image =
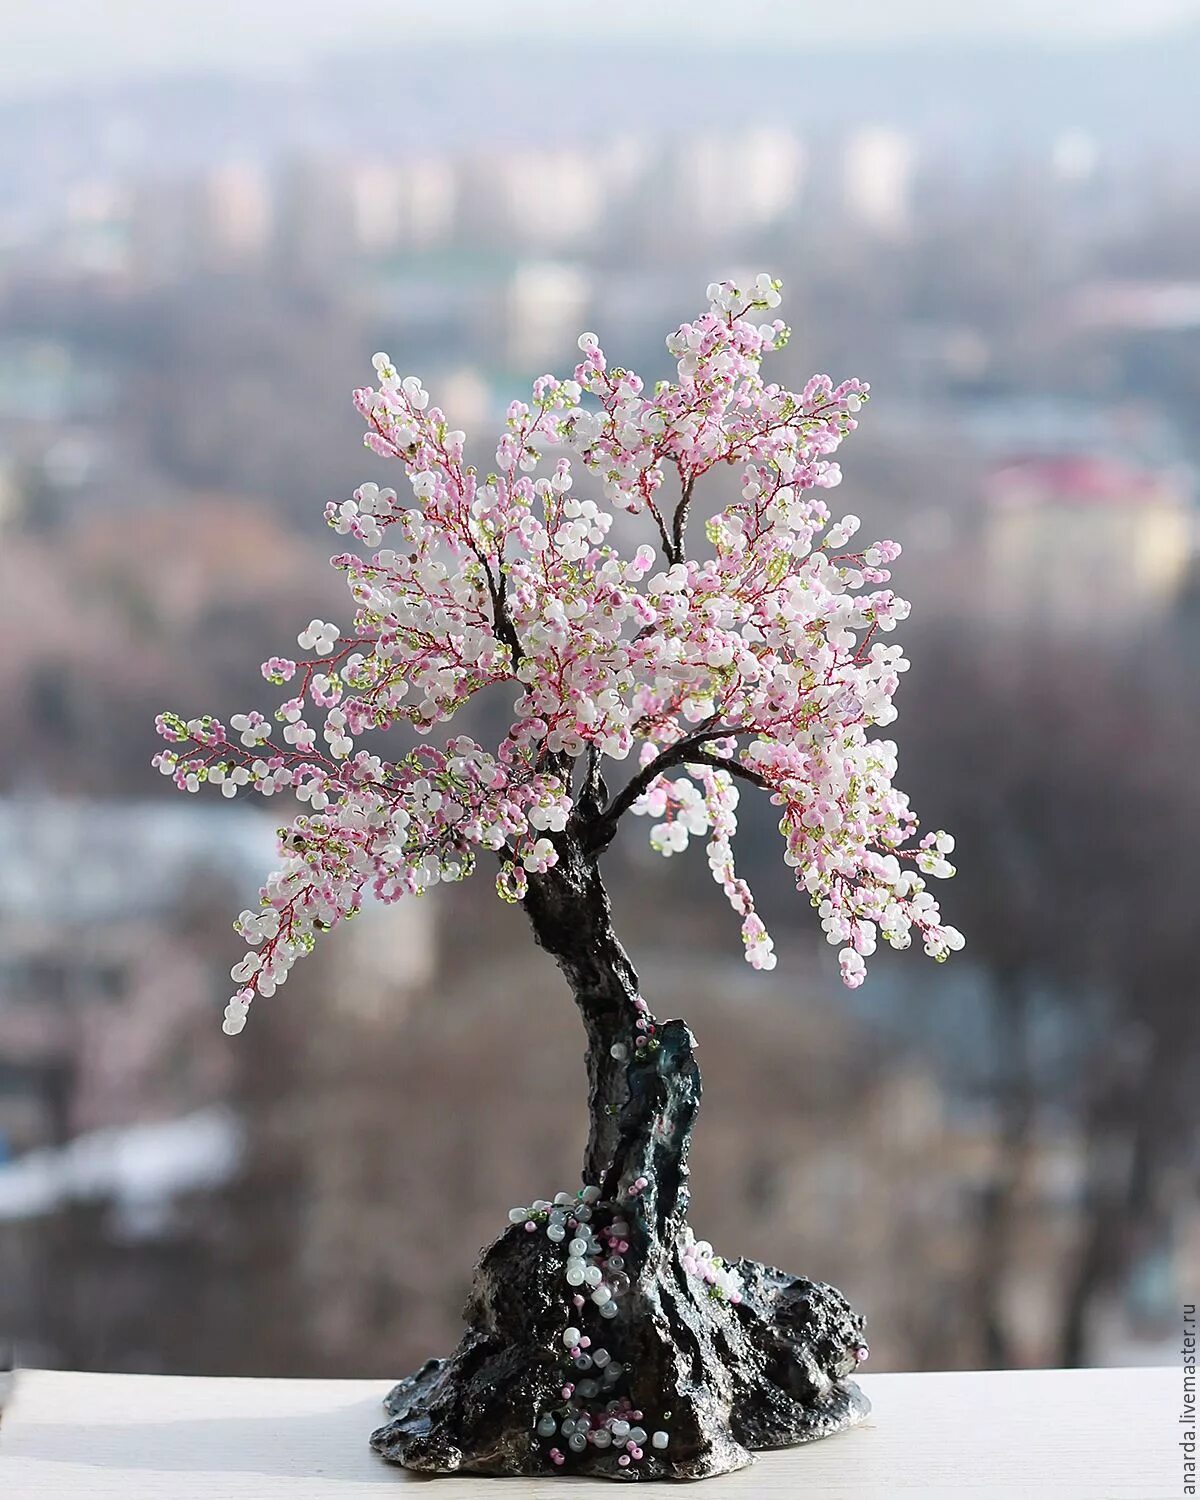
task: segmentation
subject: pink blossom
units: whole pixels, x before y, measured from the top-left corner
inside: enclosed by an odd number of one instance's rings
[[[940,961],[963,942],[943,921],[925,882],[952,874],[950,836],[938,833],[913,844],[918,822],[894,782],[897,746],[872,734],[895,719],[894,697],[908,661],[886,640],[909,610],[888,586],[896,542],[858,543],[858,517],[833,517],[824,497],[842,478],[833,455],[856,427],[869,387],[817,375],[798,393],[762,379],[762,360],[789,337],[781,320],[754,321],[779,306],[779,284],[763,274],[748,286],[713,283],[708,310],[667,337],[677,379],[648,388],[636,374],[608,363],[596,334],[583,334],[571,378],[539,378],[528,401],[512,402],[489,475],[464,462],[465,440],[414,375],[402,377],[385,354],[374,357],[378,385],[353,392],[369,449],[398,461],[395,489],[367,483],[325,509],[331,529],[366,549],[336,555],[355,608],[350,628],[314,618],[298,635],[302,658],[270,657],[262,675],[291,693],[271,719],[254,709],[229,721],[160,715],[158,769],[186,792],[212,782],[225,796],[293,790],[302,808],[280,837],[280,863],[260,893],[267,926],[239,924],[256,949],[235,970],[245,994],[269,995],[316,940],[372,897],[389,902],[471,874],[481,850],[499,857],[498,893],[513,902],[554,865],[571,817],[575,762],[628,761],[636,782],[626,807],[652,819],[651,846],[671,857],[702,837],[713,876],[740,920],[746,960],[758,970],[775,967],[773,946],[733,858],[739,791],[749,784],[775,804],[786,866],[816,909],[848,986],[858,986],[879,939],[904,949],[917,931],[927,954]],[[400,726],[425,739],[481,691],[501,685],[511,694],[512,724],[493,751],[461,735],[389,760],[359,742]],[[737,497],[708,521],[698,547],[687,526],[696,489],[717,468],[737,475]],[[610,538],[617,512],[640,518],[641,535],[630,558]]]

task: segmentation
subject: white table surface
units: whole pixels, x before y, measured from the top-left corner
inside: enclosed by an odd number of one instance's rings
[[[380,1461],[367,1447],[368,1434],[381,1418],[379,1381],[253,1380],[87,1374],[22,1371],[0,1427],[0,1496],[7,1500],[358,1500],[428,1483],[427,1500],[516,1500],[587,1488],[598,1496],[613,1492],[601,1483],[564,1477],[544,1480],[422,1479]],[[1183,1461],[1177,1422],[1181,1377],[1171,1369],[964,1373],[865,1376],[861,1383],[875,1405],[871,1418],[850,1432],[800,1448],[762,1455],[749,1470],[701,1483],[696,1500],[992,1500],[1171,1500],[1183,1494]]]

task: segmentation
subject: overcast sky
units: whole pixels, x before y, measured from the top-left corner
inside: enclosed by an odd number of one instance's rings
[[[553,0],[435,0],[115,0],[0,0],[0,92],[21,91],[80,78],[163,70],[202,64],[261,70],[290,69],[328,50],[369,46],[373,37],[390,46],[409,38],[524,36],[580,41],[641,39],[709,44],[760,37],[790,44],[810,38],[824,46],[876,42],[1019,37],[1056,42],[1141,34],[1200,19],[1200,0],[1006,0],[1001,6],[976,0],[771,0],[606,0],[602,5]]]

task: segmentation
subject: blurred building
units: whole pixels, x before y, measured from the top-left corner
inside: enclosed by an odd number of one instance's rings
[[[985,590],[991,615],[1053,636],[1123,636],[1162,617],[1172,608],[1189,574],[1195,538],[1195,518],[1187,486],[1179,474],[1148,469],[1109,456],[1069,455],[1016,458],[993,468],[985,478],[982,547]]]
[[[173,1117],[228,1095],[233,1053],[217,1022],[231,984],[226,970],[239,951],[239,940],[228,931],[232,912],[249,903],[275,861],[275,821],[264,808],[84,801],[35,797],[0,804],[0,1154],[14,1155],[44,1144],[61,1144],[81,1132]],[[434,959],[431,901],[413,901],[372,911],[348,927],[339,948],[345,976],[336,1003],[357,1016],[373,1016],[394,991],[426,982]]]
[[[905,132],[890,127],[870,126],[858,129],[850,135],[844,147],[841,178],[845,212],[853,223],[885,238],[896,237],[907,231],[911,223],[913,178],[915,163],[915,145]]]
[[[505,201],[507,224],[515,242],[544,253],[554,253],[579,244],[599,226],[608,194],[599,154],[575,148],[525,149],[509,152],[495,164]]]
[[[667,143],[637,185],[633,206],[638,240],[658,250],[686,254],[704,245],[722,245],[741,236],[763,232],[795,211],[804,182],[805,151],[792,130],[763,124],[749,129],[734,129],[721,133],[697,132]]]
[[[1138,333],[1183,333],[1200,329],[1200,280],[1105,280],[1086,284],[1079,289],[1072,305],[1073,314],[1081,327],[1087,329],[1126,330]]]
[[[216,168],[209,176],[205,185],[207,202],[207,260],[210,268],[220,270],[243,269],[261,262],[269,248],[272,229],[273,207],[269,180],[262,168],[248,162],[231,161]]]
[[[562,349],[571,347],[582,326],[592,292],[592,279],[583,268],[561,261],[526,261],[517,265],[509,283],[507,295],[507,356],[517,369],[541,373],[561,360]]]
[[[386,256],[401,251],[422,251],[451,240],[455,226],[458,190],[453,162],[434,156],[407,155],[400,159],[374,159],[346,164],[354,237],[358,250],[367,257]]]
[[[325,285],[345,272],[360,249],[354,208],[355,182],[347,161],[322,154],[302,154],[294,157],[277,169],[272,263],[288,281],[300,285]]]
[[[214,912],[236,892],[253,892],[272,862],[274,841],[270,820],[250,810],[87,802],[31,796],[0,806],[0,1138],[11,1154],[43,1144],[63,1143],[77,1133],[148,1117],[167,1118],[218,1096],[229,1085],[228,1055],[214,1021],[227,986]]]

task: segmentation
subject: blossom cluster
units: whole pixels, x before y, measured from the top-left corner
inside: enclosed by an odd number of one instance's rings
[[[466,461],[466,434],[454,428],[415,375],[402,376],[385,354],[375,356],[376,384],[354,392],[368,447],[404,471],[394,488],[368,482],[326,509],[331,528],[363,549],[336,555],[356,609],[349,629],[315,618],[298,634],[299,658],[271,657],[262,675],[289,694],[272,717],[257,709],[220,721],[161,715],[159,769],[190,793],[211,782],[227,797],[292,791],[306,809],[280,832],[281,864],[262,889],[263,919],[239,924],[253,951],[233,971],[239,985],[225,1029],[240,1030],[250,998],[271,993],[319,934],[358,910],[365,893],[388,901],[470,873],[480,846],[499,856],[499,894],[522,900],[530,874],[551,870],[574,811],[571,765],[584,755],[634,763],[633,811],[653,817],[652,846],[669,856],[704,836],[712,873],[740,918],[748,961],[770,969],[775,952],[732,857],[739,781],[759,787],[777,807],[785,863],[818,912],[848,985],[858,985],[879,939],[903,949],[914,937],[939,961],[963,942],[943,921],[927,880],[952,874],[948,834],[917,835],[917,822],[895,781],[896,745],[871,733],[895,720],[894,695],[907,664],[899,647],[883,641],[909,612],[889,586],[896,542],[858,543],[856,516],[834,518],[824,497],[841,479],[834,453],[856,426],[869,387],[817,375],[798,393],[762,379],[762,358],[787,342],[777,282],[764,275],[747,285],[713,283],[707,311],[667,337],[676,377],[648,388],[634,372],[610,365],[596,335],[584,333],[571,378],[539,377],[528,400],[512,402],[488,473]],[[402,725],[424,737],[448,722],[484,687],[512,684],[512,724],[493,754],[463,736],[390,762],[360,746],[368,735]],[[703,556],[689,553],[688,522],[696,487],[713,469],[734,480],[735,497],[706,522]]]
[[[706,1241],[696,1241],[690,1227],[685,1227],[679,1245],[682,1266],[688,1274],[706,1287],[709,1296],[738,1305],[742,1299],[742,1280],[737,1268],[728,1264],[721,1257],[714,1254],[712,1245]]]

